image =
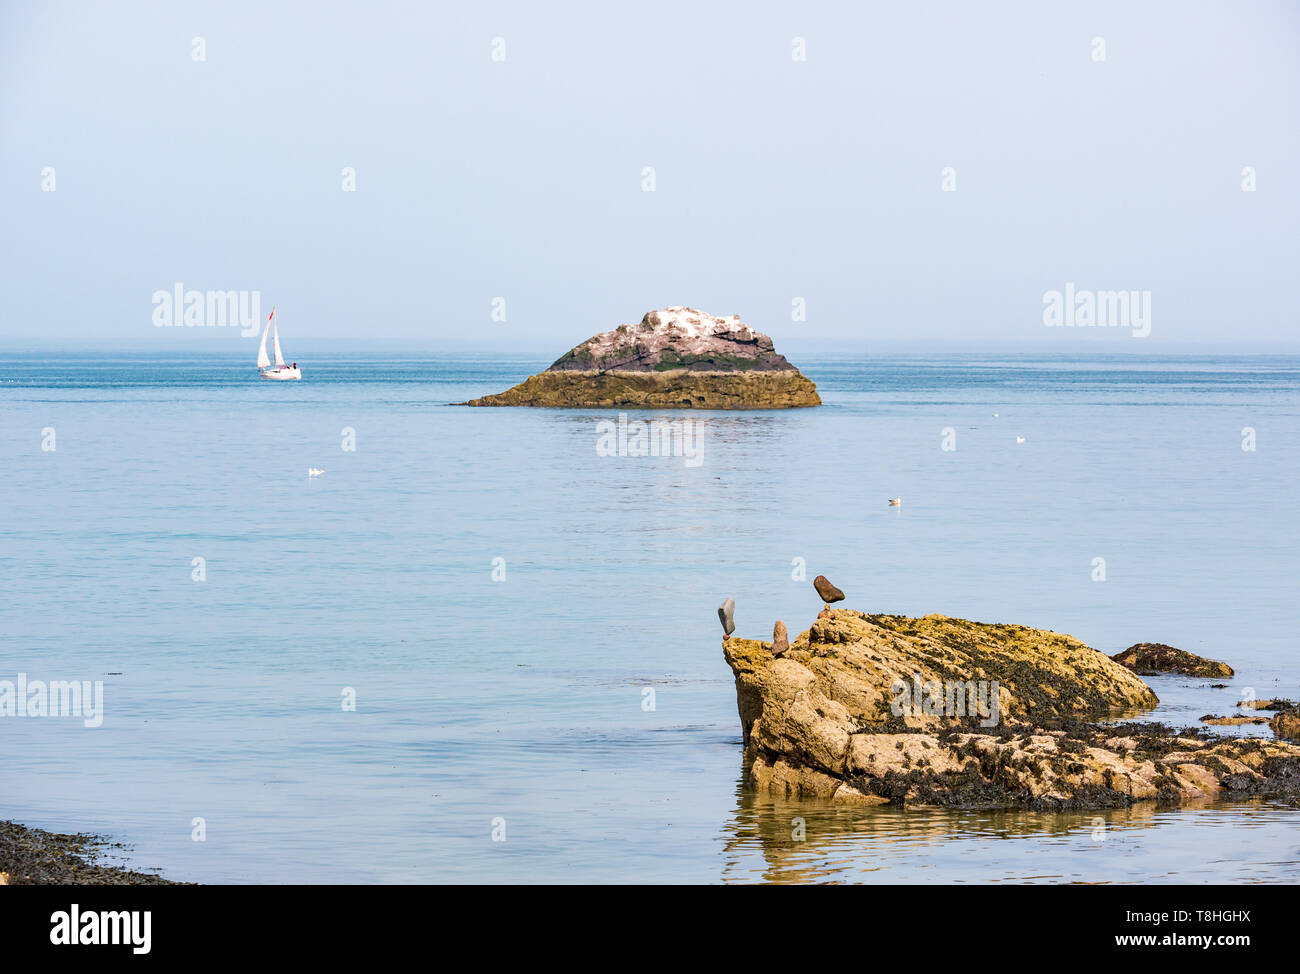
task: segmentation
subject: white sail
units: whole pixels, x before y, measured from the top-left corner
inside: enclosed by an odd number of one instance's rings
[[[258,361],[261,378],[272,380],[298,380],[302,378],[301,370],[295,366],[291,368],[286,365],[282,352],[278,336],[278,323],[274,321],[275,311],[273,307],[263,333]],[[272,341],[275,368],[271,368],[271,362],[267,354],[267,341],[269,335]]]
[[[263,334],[260,347],[257,364],[259,369],[267,369],[270,365],[270,360],[267,354],[267,339],[271,326],[271,322],[268,318],[268,323]]]

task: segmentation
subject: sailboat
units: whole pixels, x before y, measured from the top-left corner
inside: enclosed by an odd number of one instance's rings
[[[261,378],[275,380],[301,380],[301,370],[296,366],[296,362],[291,366],[287,366],[282,353],[278,335],[278,325],[274,322],[275,308],[273,307],[263,334],[257,362]],[[271,368],[271,361],[267,353],[267,343],[268,333],[272,337],[275,368]]]

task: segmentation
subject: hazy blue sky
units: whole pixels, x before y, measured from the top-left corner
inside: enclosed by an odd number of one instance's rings
[[[1300,337],[1300,5],[1292,2],[1048,3],[468,3],[5,3],[0,8],[0,208],[3,212],[1,349],[44,339],[254,349],[232,329],[155,329],[150,296],[159,288],[256,289],[278,307],[290,352],[305,359],[313,341],[378,336],[444,346],[561,351],[592,334],[673,303],[741,317],[790,347],[834,341],[968,347],[990,342],[1150,351],[1190,342],[1283,347]],[[1080,289],[1152,291],[1152,335],[1140,342],[1121,329],[1047,329],[1041,295],[1070,281]],[[505,297],[507,321],[490,320],[492,298]],[[807,321],[791,321],[792,298],[807,300]],[[1255,167],[1257,191],[1242,192],[1242,168]],[[342,191],[342,168],[355,167],[356,192]],[[955,168],[956,192],[941,190],[942,169]],[[656,191],[642,191],[643,167],[655,167]],[[56,191],[42,192],[43,168],[55,168]],[[793,38],[806,39],[806,62],[792,59]],[[192,38],[204,38],[206,61],[193,60]],[[505,40],[505,61],[492,60],[495,37]],[[1095,37],[1105,39],[1105,61],[1094,60]]]

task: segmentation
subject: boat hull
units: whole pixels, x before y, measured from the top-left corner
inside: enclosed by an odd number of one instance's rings
[[[260,370],[260,375],[262,379],[273,380],[296,380],[301,379],[301,369],[284,367],[277,369],[266,369]]]

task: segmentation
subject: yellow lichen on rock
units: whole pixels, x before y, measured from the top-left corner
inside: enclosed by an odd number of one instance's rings
[[[1071,636],[1019,626],[993,625],[935,615],[919,619],[831,609],[795,639],[779,659],[770,643],[733,637],[724,643],[724,654],[735,675],[749,784],[779,796],[828,798],[848,804],[900,803],[1075,808],[1116,807],[1146,800],[1181,802],[1223,794],[1289,794],[1300,791],[1300,748],[1279,742],[1244,739],[1208,740],[1135,724],[1126,732],[1094,722],[1137,715],[1159,703],[1151,689],[1133,672]],[[951,708],[965,688],[987,694],[979,710]]]
[[[870,727],[902,729],[890,707],[899,680],[909,685],[955,681],[997,681],[1000,717],[1039,720],[1046,718],[1123,716],[1152,708],[1159,700],[1141,678],[1071,636],[1017,626],[991,625],[941,616],[916,619],[833,609],[797,637],[780,660],[772,656],[769,643],[732,638],[724,651],[735,673],[740,694],[752,710],[755,700],[768,702],[766,733],[773,730],[783,711],[797,703],[824,711],[818,723],[838,720],[846,733]],[[934,728],[955,722],[951,716],[916,713],[900,718],[904,725],[913,729]],[[746,737],[752,732],[751,720],[744,720]]]

